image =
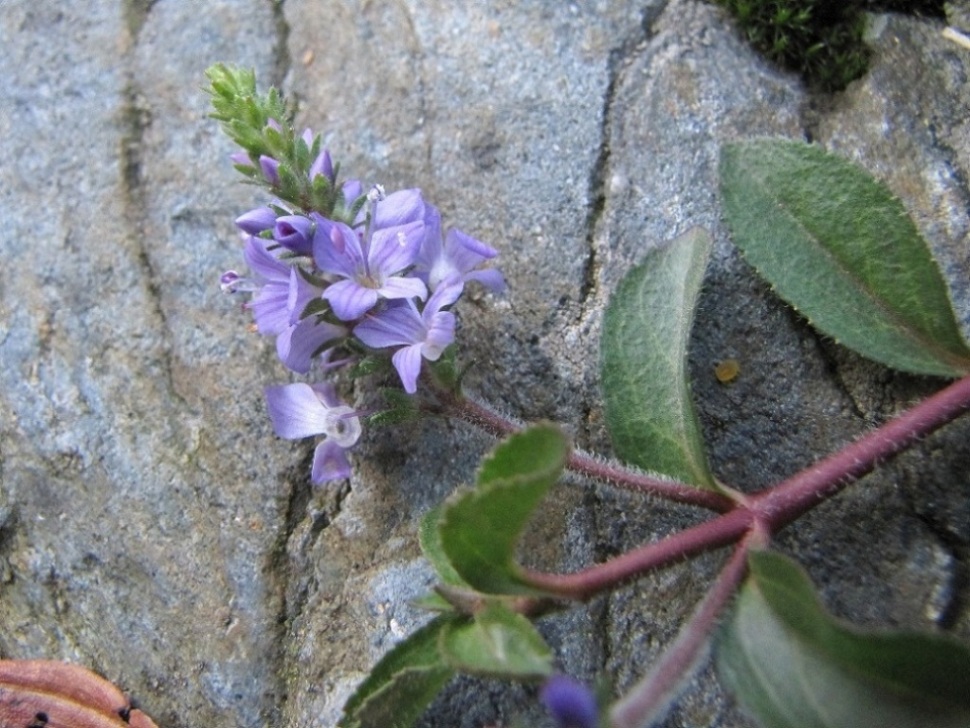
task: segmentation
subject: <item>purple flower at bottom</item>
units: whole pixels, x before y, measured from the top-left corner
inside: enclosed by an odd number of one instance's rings
[[[354,335],[369,347],[376,348],[401,346],[392,357],[392,362],[402,381],[405,391],[411,395],[415,392],[420,371],[422,357],[435,362],[444,350],[454,339],[455,318],[453,313],[440,309],[454,303],[462,292],[462,283],[457,277],[453,277],[437,288],[420,313],[412,300],[390,303],[383,311],[368,317],[354,329]]]
[[[549,711],[559,728],[598,728],[598,710],[595,697],[590,689],[581,683],[565,675],[553,675],[543,686],[540,692],[540,699]]]
[[[351,467],[345,451],[356,443],[361,433],[360,421],[355,411],[337,398],[332,385],[322,383],[311,385],[302,383],[266,387],[265,392],[268,409],[276,434],[285,439],[299,439],[323,434],[326,438],[315,447],[311,478],[314,484],[350,477]]]

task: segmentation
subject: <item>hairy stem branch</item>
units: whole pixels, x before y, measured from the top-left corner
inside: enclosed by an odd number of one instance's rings
[[[574,472],[622,489],[655,496],[674,502],[697,506],[720,512],[727,512],[736,505],[734,501],[724,495],[687,484],[655,477],[629,469],[614,463],[602,462],[583,452],[573,450],[567,462],[567,467]],[[504,437],[520,431],[522,427],[486,406],[467,397],[438,389],[437,395],[447,414],[456,417],[497,437]]]
[[[748,550],[759,538],[752,534],[739,544],[689,621],[683,626],[674,642],[668,646],[659,660],[655,662],[647,674],[624,698],[614,705],[610,715],[612,728],[637,728],[657,719],[677,696],[679,685],[683,684],[700,662],[718,618],[746,572]]]
[[[918,440],[970,410],[970,377],[965,377],[923,401],[857,441],[779,484],[752,497],[749,506],[773,534],[815,506],[836,494],[849,484],[873,470],[876,465],[915,444]]]

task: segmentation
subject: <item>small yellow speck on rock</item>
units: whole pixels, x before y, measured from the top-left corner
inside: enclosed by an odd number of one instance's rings
[[[736,379],[740,373],[740,365],[737,359],[726,359],[720,362],[715,366],[714,373],[716,378],[720,383],[725,384],[729,383]]]

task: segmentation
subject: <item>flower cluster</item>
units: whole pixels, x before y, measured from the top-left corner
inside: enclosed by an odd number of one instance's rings
[[[318,150],[306,172],[310,189],[331,190],[329,209],[314,210],[280,199],[244,214],[235,220],[244,237],[244,258],[252,274],[248,278],[229,270],[221,278],[223,290],[253,294],[246,307],[251,309],[258,332],[275,337],[278,356],[293,373],[308,374],[317,366],[321,373],[369,354],[389,356],[406,393],[415,394],[423,360],[436,361],[455,338],[455,316],[450,309],[473,280],[498,293],[505,287],[499,271],[482,267],[497,254],[493,248],[454,228],[443,235],[439,211],[414,188],[387,194],[378,184],[366,191],[357,179],[338,184],[335,164],[308,129],[299,141],[306,150]],[[293,439],[323,434],[315,452],[312,473],[313,483],[348,477],[351,469],[345,450],[355,444],[361,432],[359,413],[340,401],[331,382],[314,384],[299,383],[266,388],[266,399],[275,431],[280,437]],[[273,157],[242,152],[233,158],[241,172],[261,176],[271,189],[279,189],[290,171]],[[270,127],[277,132],[280,126],[271,120]]]

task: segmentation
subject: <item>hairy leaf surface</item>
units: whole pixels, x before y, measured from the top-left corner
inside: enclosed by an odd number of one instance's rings
[[[458,618],[449,615],[438,617],[397,645],[378,663],[345,704],[340,725],[344,728],[367,728],[377,726],[409,727],[417,720],[436,695],[454,674],[454,670],[445,663],[438,650],[438,641],[444,628]]]
[[[441,635],[440,646],[443,657],[450,666],[465,673],[496,677],[539,678],[551,674],[553,668],[551,650],[528,619],[498,604],[492,604],[477,614],[472,621],[452,621]]]
[[[568,457],[569,447],[564,435],[552,424],[539,424],[512,436],[499,445],[482,464],[475,489],[460,494],[446,501],[439,525],[441,548],[460,578],[479,591],[496,594],[537,594],[536,590],[522,583],[515,559],[515,548],[521,534],[538,503],[560,475]]]
[[[711,238],[705,230],[695,228],[668,244],[649,253],[641,264],[628,273],[613,294],[605,315],[601,345],[601,377],[604,394],[606,419],[617,455],[628,463],[702,487],[717,488],[709,469],[689,386],[687,366],[687,348],[697,300],[711,247]]]
[[[897,369],[922,374],[957,377],[970,371],[970,352],[957,324],[939,267],[900,201],[862,169],[815,146],[783,140],[760,140],[726,146],[722,151],[720,169],[722,198],[733,239],[748,260],[785,301],[802,313],[819,330],[862,355]]]
[[[749,557],[750,575],[719,646],[718,661],[721,677],[762,724],[770,728],[953,728],[970,726],[970,652],[965,646],[940,636],[901,632],[862,632],[835,619],[823,609],[804,570],[788,558],[773,552],[753,552]]]

